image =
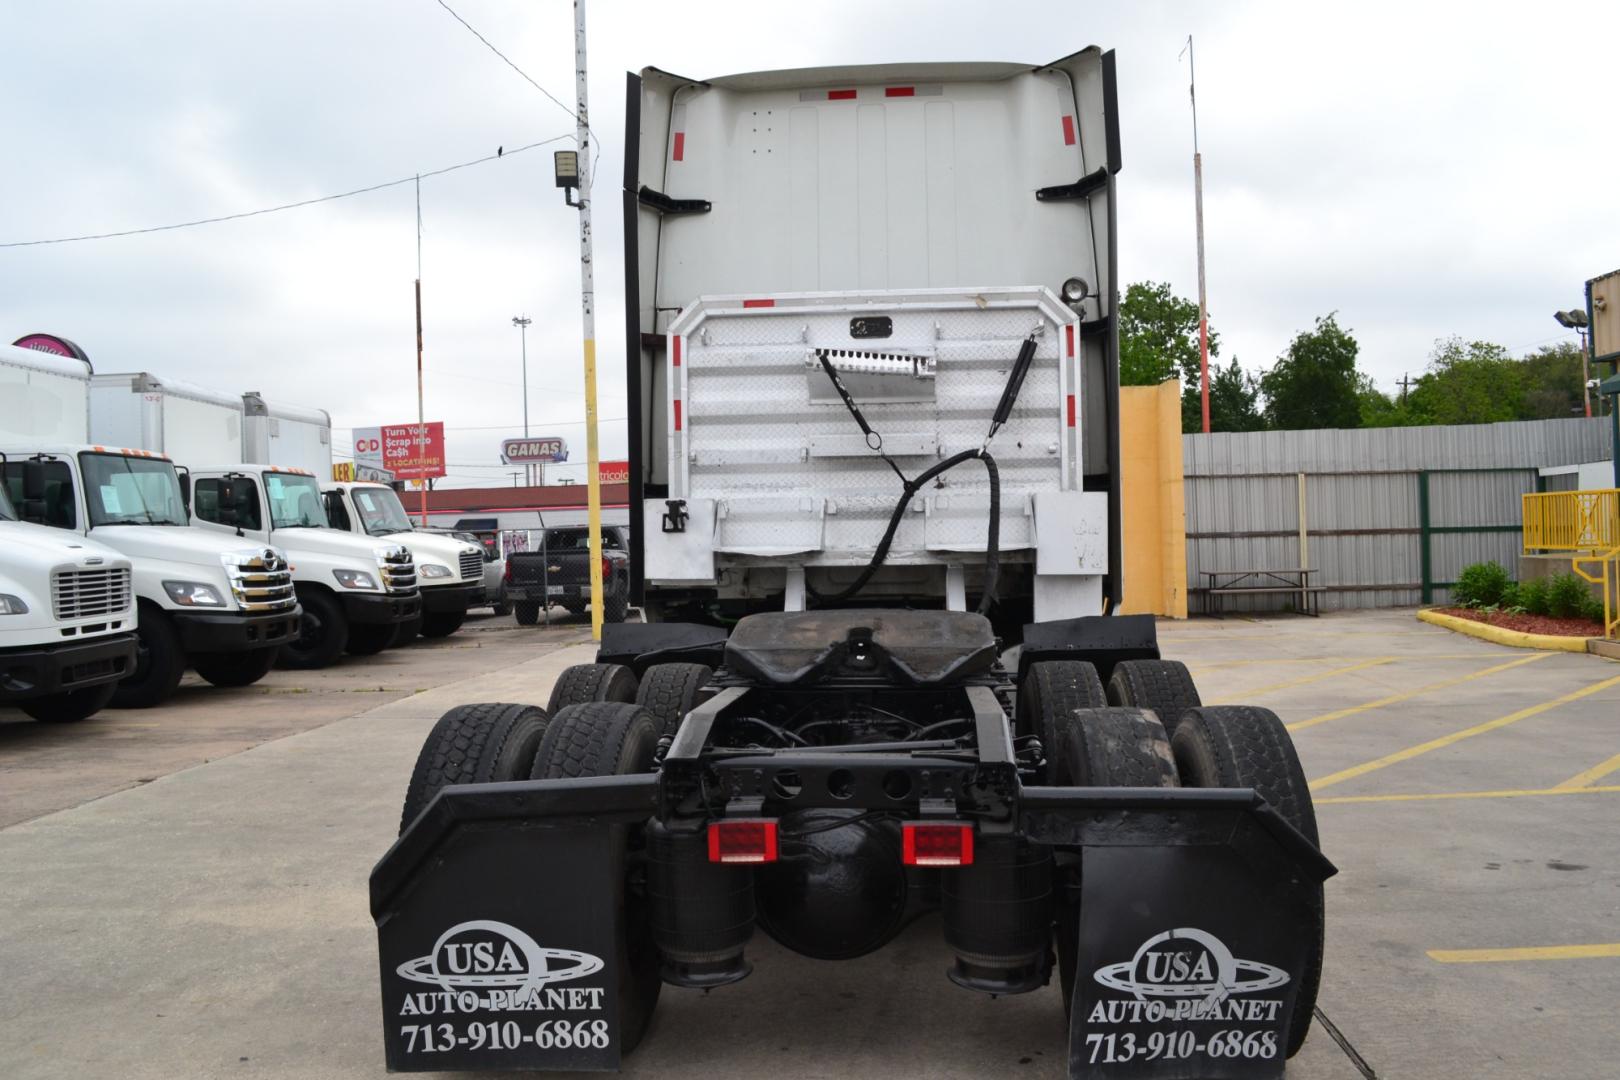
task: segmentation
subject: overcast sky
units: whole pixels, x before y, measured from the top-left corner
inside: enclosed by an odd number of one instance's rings
[[[1265,366],[1315,317],[1335,309],[1361,342],[1363,367],[1384,387],[1422,369],[1434,339],[1453,334],[1495,341],[1517,352],[1562,339],[1551,312],[1581,303],[1583,281],[1620,264],[1620,145],[1612,126],[1620,4],[992,3],[597,1],[590,10],[591,120],[602,144],[596,235],[604,458],[624,454],[619,196],[625,71],[651,65],[697,77],[763,69],[912,60],[1047,61],[1093,43],[1118,50],[1124,169],[1119,182],[1121,281],[1162,280],[1196,296],[1187,64],[1177,57],[1189,32],[1196,40],[1211,312],[1226,348],[1250,368]],[[432,0],[60,1],[8,6],[6,63],[0,67],[0,243],[144,227],[266,207],[395,180],[573,131],[572,119],[493,56]],[[99,371],[137,370],[330,410],[341,456],[355,427],[415,419],[415,195],[411,185],[236,222],[141,236],[0,250],[0,339],[51,331],[84,345]],[[549,146],[422,182],[427,418],[446,422],[452,485],[511,482],[497,458],[500,437],[521,431],[519,341],[511,316],[529,314],[531,430],[565,436],[583,461],[576,217],[553,187]],[[562,0],[450,0],[453,7],[555,95],[572,98],[572,7]]]

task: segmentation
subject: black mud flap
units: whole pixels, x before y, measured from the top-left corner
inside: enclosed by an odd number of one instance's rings
[[[619,979],[626,961],[622,867],[615,853],[619,821],[651,813],[651,777],[614,777],[597,780],[532,782],[447,788],[381,861],[372,874],[372,911],[377,925],[386,1059],[389,1071],[536,1070],[614,1070],[619,1067],[625,1018],[619,1015]]]
[[[1085,819],[1036,812],[1029,820],[1043,834],[1083,839],[1077,951],[1069,1031],[1069,1076],[1074,1080],[1144,1079],[1259,1080],[1283,1077],[1289,1032],[1302,979],[1306,979],[1316,946],[1317,886],[1335,870],[1319,851],[1251,792],[1232,790],[1131,791],[1119,788],[1110,809],[1090,791]],[[1063,789],[1049,789],[1057,803]]]

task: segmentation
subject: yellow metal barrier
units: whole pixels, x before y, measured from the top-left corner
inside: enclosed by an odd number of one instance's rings
[[[1573,571],[1587,581],[1601,586],[1604,599],[1604,636],[1610,638],[1620,637],[1620,488],[1523,495],[1523,549],[1526,554],[1541,551],[1570,552]]]
[[[1523,547],[1526,554],[1536,551],[1597,551],[1620,547],[1620,489],[1523,494]]]

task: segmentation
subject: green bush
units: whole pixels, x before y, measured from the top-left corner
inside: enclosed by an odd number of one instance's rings
[[[1470,564],[1463,569],[1452,592],[1454,602],[1462,606],[1476,608],[1495,606],[1500,604],[1504,592],[1511,583],[1507,572],[1500,564],[1492,562]]]
[[[1585,582],[1573,573],[1562,573],[1552,578],[1548,587],[1548,614],[1556,618],[1580,618],[1583,607],[1590,595]]]
[[[1580,610],[1580,617],[1602,624],[1605,614],[1603,600],[1589,592]]]
[[[1521,596],[1521,586],[1517,583],[1509,583],[1502,592],[1498,605],[1502,610],[1512,613],[1522,613],[1523,607]]]
[[[1535,579],[1518,585],[1518,602],[1527,614],[1545,616],[1549,614],[1549,589],[1546,579]]]

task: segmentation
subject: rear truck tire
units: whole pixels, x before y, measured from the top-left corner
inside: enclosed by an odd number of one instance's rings
[[[280,647],[227,653],[206,653],[194,654],[191,658],[191,665],[201,677],[216,687],[242,687],[254,684],[264,677],[276,663]]]
[[[1310,791],[1289,733],[1275,713],[1265,708],[1249,706],[1212,706],[1192,709],[1184,715],[1171,742],[1178,770],[1187,787],[1251,787],[1311,843],[1319,846],[1319,835]],[[1287,1057],[1293,1057],[1303,1045],[1309,1029],[1319,988],[1324,952],[1325,906],[1322,884],[1317,883],[1310,894],[1311,943],[1289,1027]]]
[[[421,747],[407,790],[399,826],[402,834],[444,787],[456,784],[475,784],[527,779],[549,720],[546,712],[537,706],[505,703],[479,703],[454,707],[439,719]]]
[[[1172,747],[1161,723],[1152,713],[1137,708],[1107,707],[1076,710],[1059,718],[1059,748],[1050,783],[1056,786],[1093,787],[1179,787]],[[1055,936],[1065,1013],[1069,1011],[1078,970],[1078,895],[1071,895],[1058,905],[1059,914]]]
[[[713,675],[713,670],[706,665],[689,663],[668,663],[649,666],[640,681],[634,702],[654,717],[658,724],[661,736],[674,736],[686,714],[702,702],[701,691]]]
[[[1108,700],[1111,705],[1144,708],[1154,711],[1172,739],[1182,716],[1190,709],[1199,707],[1202,703],[1189,671],[1182,662],[1173,660],[1125,660],[1116,665],[1107,685]]]
[[[555,712],[533,761],[532,780],[638,774],[651,771],[659,736],[656,718],[634,704],[611,700],[569,705]],[[614,856],[620,867],[616,895],[611,899],[626,937],[614,951],[620,965],[617,975],[621,1054],[628,1054],[640,1043],[655,1010],[662,985],[659,954],[653,935],[652,903],[647,883],[645,826],[614,826],[609,833]]]
[[[374,655],[389,647],[396,641],[399,624],[355,624],[350,626],[346,650],[348,655],[361,657]]]
[[[312,670],[328,667],[339,659],[347,646],[351,631],[341,604],[333,595],[319,588],[307,588],[299,591],[298,598],[301,610],[297,636],[282,646],[279,661],[281,667],[297,670]]]
[[[1063,726],[1059,724],[1060,719],[1077,717],[1079,711],[1105,707],[1108,703],[1104,688],[1093,664],[1083,661],[1057,660],[1031,664],[1019,688],[1016,711],[1015,734],[1021,736],[1036,735],[1041,739],[1046,761],[1045,777],[1048,784],[1055,784],[1054,774],[1062,752],[1060,742]]]
[[[538,603],[533,601],[517,601],[512,608],[513,614],[518,625],[531,626],[536,624],[539,620],[540,607]]]
[[[422,616],[419,614],[399,624],[394,629],[394,633],[389,647],[397,648],[410,644],[418,635],[422,626]]]
[[[424,613],[420,633],[425,638],[436,639],[453,635],[465,622],[465,611],[460,612],[432,612]]]
[[[584,613],[588,606],[588,602],[577,600],[563,602],[562,606],[572,615],[578,616]]]
[[[604,622],[613,623],[624,623],[628,610],[628,595],[622,592],[615,595],[611,593],[607,596],[604,602]]]
[[[639,684],[631,668],[614,664],[584,664],[569,667],[560,674],[553,686],[547,708],[554,717],[565,706],[600,702],[635,703]]]
[[[172,696],[183,676],[186,666],[186,658],[173,625],[164,613],[154,605],[143,602],[139,605],[136,660],[132,674],[117,683],[110,705],[116,708],[150,708]]]
[[[490,605],[493,614],[498,617],[504,617],[512,612],[512,606],[507,597],[506,591],[503,586],[499,591],[496,598]]]
[[[63,691],[19,702],[16,706],[28,716],[37,721],[47,723],[72,723],[85,720],[107,706],[116,691],[117,683],[107,683],[81,689]]]

